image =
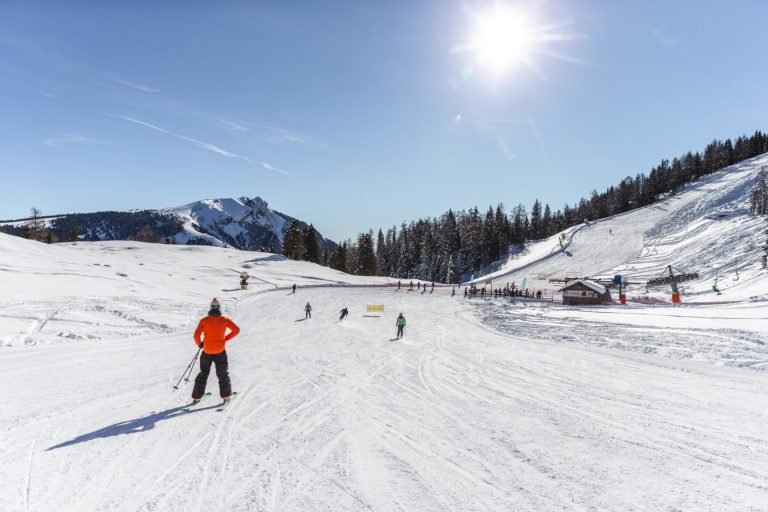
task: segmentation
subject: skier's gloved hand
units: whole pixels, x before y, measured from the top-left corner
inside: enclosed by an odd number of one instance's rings
[[[198,345],[198,348],[201,349],[203,348],[203,344],[202,343]]]

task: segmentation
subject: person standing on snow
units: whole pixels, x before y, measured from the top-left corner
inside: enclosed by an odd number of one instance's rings
[[[292,286],[292,294],[295,294],[296,292],[296,286],[295,282]]]
[[[403,338],[404,334],[404,328],[406,324],[406,320],[401,312],[399,314],[396,320],[397,332],[397,339]]]
[[[348,314],[348,310],[345,306],[340,312],[340,316],[339,321],[343,320]]]
[[[231,383],[228,371],[228,360],[224,345],[240,332],[240,328],[229,318],[221,314],[219,301],[213,297],[208,315],[201,319],[193,335],[194,341],[203,350],[200,359],[200,371],[196,377],[192,393],[193,402],[197,404],[203,396],[212,363],[214,364],[219,384],[220,395],[224,402],[229,402],[232,394]]]
[[[312,309],[309,303],[308,302],[305,306],[305,319],[311,318],[311,311]]]

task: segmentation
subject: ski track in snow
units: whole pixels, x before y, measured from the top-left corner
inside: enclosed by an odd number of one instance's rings
[[[68,370],[51,365],[47,382],[62,384],[25,409],[13,404],[26,358],[43,362],[60,356],[59,346],[42,347],[20,354],[2,381],[16,412],[2,446],[23,463],[0,469],[9,491],[17,484],[17,508],[9,492],[9,510],[119,511],[288,510],[468,510],[679,509],[759,510],[768,491],[768,436],[764,428],[768,401],[763,373],[620,351],[613,352],[492,332],[473,319],[478,304],[445,295],[415,296],[384,290],[306,290],[300,295],[254,295],[240,302],[238,320],[244,332],[228,348],[234,387],[242,391],[225,412],[216,413],[217,400],[190,412],[181,412],[192,384],[172,394],[169,383],[193,348],[189,336],[167,335],[162,342],[139,340],[133,350],[118,342],[92,343],[79,349],[121,372],[82,373],[76,381],[61,380]],[[349,315],[342,329],[335,316],[343,304],[363,303],[374,299],[406,312],[410,331],[402,342],[390,342],[395,318]],[[307,300],[316,305],[313,320],[297,323],[291,321]],[[35,411],[70,395],[70,403],[41,419]],[[31,472],[46,488],[29,485]],[[218,394],[213,374],[208,389]]]
[[[22,279],[28,290],[11,285],[2,305],[0,384],[7,395],[0,403],[2,512],[347,511],[768,510],[768,364],[766,280],[743,237],[756,238],[765,225],[744,215],[744,199],[751,174],[768,159],[762,157],[705,179],[655,207],[569,229],[566,250],[552,252],[553,240],[525,251],[493,279],[512,280],[569,271],[592,262],[603,272],[653,278],[667,262],[685,268],[694,254],[702,279],[684,285],[685,305],[564,308],[553,304],[452,298],[448,287],[426,295],[362,286],[373,283],[284,259],[220,249],[115,243],[50,246],[0,237],[3,270],[2,279]],[[243,330],[227,347],[236,399],[220,413],[215,372],[207,383],[213,398],[187,411],[191,382],[175,393],[171,388],[194,353],[191,331],[213,293]],[[405,338],[391,342],[398,310],[409,319]],[[248,264],[253,290],[236,290],[237,271]],[[86,295],[72,296],[80,277],[98,285]],[[386,304],[383,317],[366,317],[364,304]],[[707,290],[716,278],[727,296],[721,300]],[[313,304],[313,319],[301,321],[305,302]],[[349,306],[351,315],[339,323],[338,310]],[[293,281],[300,284],[297,294],[286,293]],[[739,278],[728,261],[737,259]],[[651,300],[666,295],[650,291]]]

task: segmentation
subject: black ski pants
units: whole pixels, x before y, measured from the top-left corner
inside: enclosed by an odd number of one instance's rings
[[[399,325],[397,327],[397,337],[400,338],[404,335],[404,327],[405,326]]]
[[[200,371],[196,377],[192,395],[192,399],[200,399],[204,394],[212,363],[215,364],[215,369],[218,379],[220,396],[223,397],[231,396],[232,392],[231,387],[231,383],[228,371],[228,360],[226,350],[218,354],[208,354],[203,352],[200,358]]]

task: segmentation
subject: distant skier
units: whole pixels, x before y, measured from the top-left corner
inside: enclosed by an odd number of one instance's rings
[[[398,281],[397,286],[397,290],[398,292],[401,288],[401,283],[402,282]]]
[[[410,286],[409,291],[413,291],[413,282],[411,279],[410,284]]]
[[[421,290],[421,283],[419,282],[417,282],[417,291]]]
[[[431,284],[430,294],[433,293],[435,285],[435,283],[433,280]]]
[[[295,282],[292,286],[292,294],[295,294],[296,292],[296,286]]]
[[[452,291],[451,295],[452,297],[455,296],[455,287],[452,287]]]
[[[396,320],[397,332],[397,339],[403,338],[404,334],[404,328],[406,324],[406,320],[401,312],[399,314]]]
[[[345,306],[340,312],[340,316],[339,321],[342,321],[348,314],[348,310]]]
[[[192,394],[193,403],[199,402],[205,392],[206,385],[212,363],[214,364],[219,384],[220,395],[224,402],[228,402],[232,396],[231,382],[228,371],[228,360],[224,345],[240,332],[240,328],[229,318],[221,314],[219,301],[213,297],[208,315],[201,319],[193,335],[195,343],[202,348],[202,354],[200,358],[200,373],[196,376]]]
[[[308,302],[305,306],[305,319],[311,319],[311,312],[312,308]]]
[[[421,293],[423,294],[427,291],[427,287],[426,282],[423,287],[423,289]]]

